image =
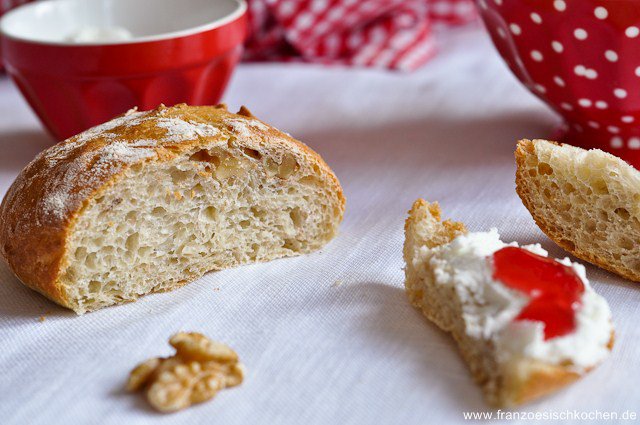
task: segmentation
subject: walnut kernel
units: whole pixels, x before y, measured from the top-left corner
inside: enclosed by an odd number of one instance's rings
[[[193,404],[203,402],[212,398],[222,389],[239,385],[244,379],[244,366],[239,363],[237,354],[228,346],[211,340],[199,333],[187,333],[181,332],[171,337],[170,343],[176,350],[176,354],[168,358],[154,358],[146,361],[139,365],[131,372],[127,385],[127,390],[134,391],[145,389],[149,403],[160,412],[172,412],[186,408]]]

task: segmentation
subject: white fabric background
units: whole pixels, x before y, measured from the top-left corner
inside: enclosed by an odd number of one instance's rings
[[[555,255],[565,255],[538,230],[514,191],[514,141],[522,137],[548,137],[557,119],[513,79],[479,28],[451,34],[444,40],[441,54],[423,69],[412,74],[285,64],[241,65],[234,77],[225,99],[234,109],[246,103],[255,115],[300,138],[322,154],[341,180],[347,197],[347,211],[339,236],[319,253],[211,274],[175,292],[144,297],[138,302],[77,317],[19,284],[4,264],[0,264],[0,422],[4,424],[381,424],[445,424],[462,422],[462,411],[486,409],[478,387],[474,385],[450,338],[438,330],[409,305],[404,295],[401,249],[405,215],[413,200],[419,197],[440,201],[446,215],[465,222],[472,231],[498,227],[506,239],[529,243],[539,241]],[[130,369],[147,357],[172,353],[166,339],[178,330],[199,331],[234,346],[249,370],[245,383],[239,388],[223,391],[215,400],[173,415],[160,415],[149,409],[141,396],[125,394],[122,387]],[[611,411],[640,410],[638,383],[640,376],[640,287],[590,266],[587,271],[595,287],[611,304],[617,329],[616,347],[610,359],[585,379],[552,397],[523,408],[536,411],[573,409]],[[16,89],[4,78],[0,82],[0,194],[4,193],[19,170],[50,142]],[[46,322],[37,320],[48,311]]]

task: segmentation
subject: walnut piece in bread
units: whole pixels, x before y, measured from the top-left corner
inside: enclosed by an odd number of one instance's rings
[[[597,149],[587,150],[544,140],[520,140],[515,153],[517,165],[516,178],[516,191],[541,230],[558,245],[577,257],[633,281],[640,282],[640,172],[619,158]]]
[[[224,106],[201,107],[179,106],[142,112],[133,111],[45,150],[22,171],[8,191],[0,207],[0,252],[21,281],[56,302],[80,314],[107,306],[134,300],[147,293],[174,289],[202,276],[205,272],[311,252],[320,248],[335,236],[344,211],[344,198],[338,180],[320,156],[300,142],[253,117],[244,106],[237,114],[229,113]]]
[[[610,311],[606,301],[592,290],[586,278],[584,267],[567,259],[551,261],[543,258],[548,254],[538,245],[518,247],[516,243],[506,244],[500,240],[497,231],[468,233],[463,224],[441,220],[439,206],[420,199],[414,203],[405,226],[404,258],[406,263],[406,291],[410,302],[441,329],[452,334],[477,383],[481,385],[487,401],[494,406],[507,407],[521,404],[555,391],[579,378],[606,358],[613,344],[613,330]],[[547,305],[541,310],[550,320],[546,322],[521,317],[536,298],[544,295],[533,292],[529,295],[505,284],[496,276],[495,253],[513,249],[562,269],[581,282],[584,291],[580,299],[580,307],[566,306],[575,321],[574,329],[568,329],[561,335],[551,337],[546,324],[552,325],[558,316],[548,313]],[[566,286],[552,286],[554,292],[558,287],[567,292]],[[547,274],[541,273],[535,278],[546,279]]]
[[[128,391],[133,392],[145,389],[149,403],[160,412],[173,412],[186,408],[193,404],[204,402],[214,397],[220,390],[240,385],[243,380],[245,372],[244,366],[239,362],[237,354],[229,347],[224,344],[213,341],[199,333],[189,333],[181,332],[171,337],[170,343],[176,350],[176,355],[166,358],[152,358],[140,364],[131,371],[126,387]]]

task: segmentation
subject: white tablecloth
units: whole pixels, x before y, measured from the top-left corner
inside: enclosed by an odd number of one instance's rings
[[[3,263],[0,268],[0,423],[7,424],[313,424],[443,424],[463,422],[463,412],[488,409],[449,337],[438,330],[409,305],[404,293],[401,249],[406,211],[417,197],[440,201],[446,215],[465,222],[472,231],[498,227],[506,239],[528,243],[539,241],[554,255],[564,255],[536,226],[514,191],[514,142],[520,137],[548,137],[557,119],[510,75],[482,31],[475,27],[445,36],[440,55],[423,69],[413,74],[286,64],[240,65],[225,98],[234,109],[244,103],[260,118],[294,135],[321,153],[340,178],[347,197],[347,212],[338,237],[319,253],[211,274],[177,291],[144,297],[138,302],[77,317],[19,284]],[[247,380],[238,388],[222,391],[215,400],[170,416],[152,412],[141,396],[124,393],[123,385],[130,369],[148,357],[172,353],[166,339],[178,330],[200,331],[235,348],[248,368]],[[587,270],[596,290],[609,299],[617,329],[616,347],[610,359],[586,378],[554,396],[522,408],[527,411],[558,412],[566,410],[640,412],[640,287],[592,267]],[[0,194],[4,193],[19,170],[51,141],[7,78],[0,80]]]

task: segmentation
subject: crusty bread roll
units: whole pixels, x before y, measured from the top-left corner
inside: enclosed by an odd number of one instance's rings
[[[300,142],[253,117],[244,107],[235,115],[221,105],[214,107],[179,106],[144,112],[133,111],[51,147],[40,154],[22,171],[7,193],[0,208],[0,252],[21,281],[56,302],[80,314],[107,306],[134,300],[143,294],[174,289],[202,276],[206,272],[310,252],[318,249],[335,236],[344,211],[344,198],[338,180],[320,156]]]
[[[441,220],[441,212],[438,203],[430,204],[420,198],[414,204],[406,221],[404,251],[406,281],[405,288],[410,302],[441,329],[452,334],[476,382],[481,385],[488,403],[497,407],[508,407],[522,404],[555,391],[574,381],[597,365],[607,356],[613,345],[613,328],[607,302],[592,290],[585,277],[580,276],[585,285],[584,306],[577,314],[576,333],[543,342],[540,332],[545,327],[539,322],[513,321],[529,300],[491,279],[489,258],[482,256],[474,258],[474,262],[464,262],[476,248],[491,252],[490,244],[503,245],[496,230],[469,234],[462,223]],[[522,248],[547,256],[539,245]],[[561,263],[570,265],[584,274],[584,268],[565,259]],[[446,262],[443,252],[456,254]],[[476,246],[464,244],[475,238]],[[513,243],[504,246],[517,246]]]
[[[517,164],[516,181],[516,191],[542,231],[561,247],[577,257],[634,281],[640,281],[640,172],[619,158],[599,150],[589,150],[542,140],[522,140],[518,144],[515,154]]]

